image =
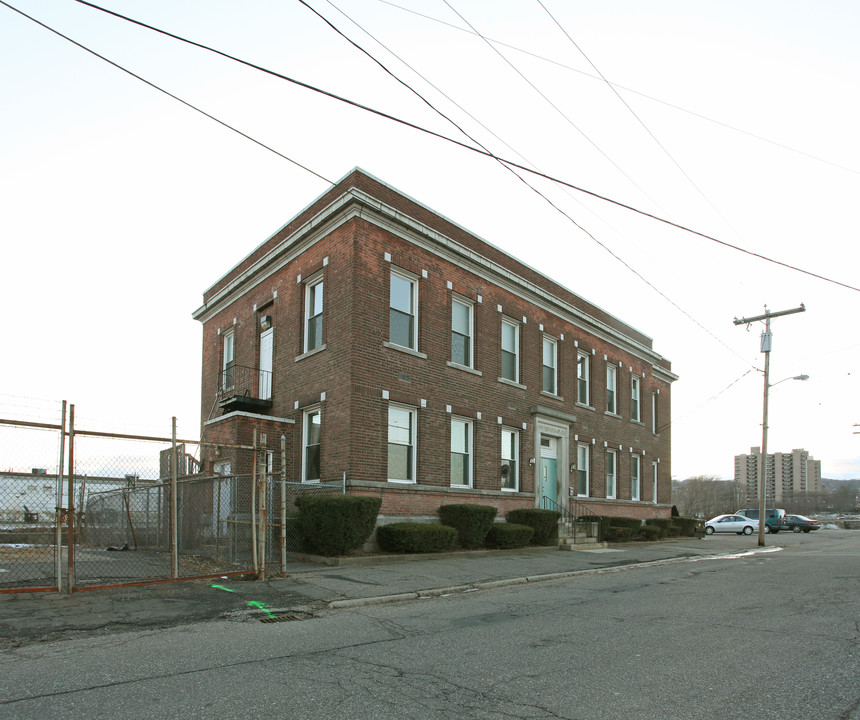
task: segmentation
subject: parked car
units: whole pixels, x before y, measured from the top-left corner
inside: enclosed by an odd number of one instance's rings
[[[737,514],[732,515],[721,515],[713,518],[705,523],[705,533],[708,535],[719,532],[730,532],[749,535],[758,530],[759,521]]]
[[[784,509],[766,508],[765,533],[778,533],[783,527],[783,523],[786,512]],[[760,516],[760,510],[756,508],[754,509],[750,508],[738,510],[736,514],[744,516],[748,518],[758,520]]]
[[[796,533],[803,532],[807,533],[821,528],[820,523],[801,515],[786,515],[783,521],[782,525],[784,529],[791,530]]]

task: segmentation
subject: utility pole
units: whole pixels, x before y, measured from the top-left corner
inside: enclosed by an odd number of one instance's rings
[[[765,543],[764,538],[766,522],[766,485],[767,451],[769,385],[770,354],[772,347],[772,336],[770,325],[772,318],[806,311],[805,305],[801,304],[798,308],[774,312],[768,311],[766,305],[764,314],[748,318],[734,318],[734,325],[748,325],[753,322],[765,320],[765,330],[761,336],[761,352],[765,354],[764,375],[763,410],[761,454],[761,461],[759,473],[759,523],[758,546],[764,547]]]

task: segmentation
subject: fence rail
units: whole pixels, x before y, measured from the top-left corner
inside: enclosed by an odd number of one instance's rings
[[[63,406],[61,423],[53,424],[0,419],[0,465],[10,468],[0,472],[0,593],[46,590],[68,591],[120,585],[245,573],[283,573],[287,559],[302,548],[295,520],[297,496],[310,493],[344,493],[344,483],[294,483],[266,457],[265,447],[235,447],[235,452],[248,454],[241,466],[253,469],[247,474],[203,475],[198,460],[201,442],[175,439],[175,418],[171,437],[142,436],[74,429],[74,406]]]

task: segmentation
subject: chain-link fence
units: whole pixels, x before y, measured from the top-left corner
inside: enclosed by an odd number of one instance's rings
[[[20,589],[25,588],[54,589],[58,587],[59,564],[65,560],[59,531],[61,527],[57,515],[57,508],[63,506],[65,486],[58,470],[58,462],[62,433],[60,424],[21,422],[15,424],[0,422],[0,588]]]
[[[302,549],[295,521],[297,496],[306,493],[344,493],[343,484],[289,482],[282,460],[264,447],[218,445],[218,452],[229,452],[230,462],[215,463],[216,474],[203,475],[199,461],[201,444],[172,438],[135,436],[74,428],[74,413],[56,426],[0,419],[0,460],[16,458],[0,476],[0,592],[47,589],[67,590],[251,572],[261,575],[282,572],[287,558]],[[244,471],[240,474],[229,472],[233,467]]]

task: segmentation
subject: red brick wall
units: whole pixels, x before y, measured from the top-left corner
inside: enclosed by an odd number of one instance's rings
[[[668,427],[655,436],[650,427],[651,395],[658,390],[660,424],[667,425],[670,417],[670,384],[656,377],[649,362],[605,339],[572,324],[551,304],[545,309],[505,289],[503,285],[469,271],[356,216],[305,250],[204,323],[202,420],[219,415],[213,407],[221,364],[221,340],[216,330],[235,332],[235,364],[258,366],[259,316],[271,315],[274,329],[273,406],[267,414],[296,421],[288,434],[291,480],[301,479],[303,409],[319,404],[322,412],[322,481],[372,482],[384,482],[383,514],[432,515],[442,502],[489,502],[503,508],[535,505],[534,496],[499,494],[486,496],[453,489],[424,493],[421,486],[450,487],[450,423],[452,414],[472,419],[474,430],[474,486],[477,490],[500,491],[500,416],[504,425],[520,430],[520,490],[534,493],[534,473],[527,460],[540,454],[534,446],[534,407],[540,405],[577,417],[570,427],[570,457],[557,459],[560,469],[576,461],[575,435],[591,445],[591,496],[605,495],[604,442],[618,449],[617,497],[621,502],[630,498],[630,448],[641,455],[641,503],[604,502],[608,514],[667,514],[671,496],[670,437]],[[503,264],[628,335],[633,342],[650,349],[651,340],[389,189],[361,175],[355,180],[391,204]],[[387,409],[390,401],[418,408],[418,485],[387,484]],[[419,347],[420,357],[383,346],[389,338],[389,274],[396,267],[419,277]],[[474,366],[480,375],[449,366],[452,293],[474,301]],[[324,281],[323,350],[303,357],[304,282],[320,271]],[[501,315],[520,321],[520,382],[525,388],[499,382]],[[541,341],[544,332],[558,339],[558,399],[541,394]],[[208,292],[207,297],[339,195],[333,191],[271,239]],[[591,352],[591,408],[576,404],[576,350]],[[605,354],[618,370],[619,418],[605,414]],[[630,420],[630,372],[640,375],[642,424]],[[659,457],[659,507],[651,504],[651,463]],[[246,434],[250,421],[206,432]],[[362,487],[349,492],[383,492]]]

